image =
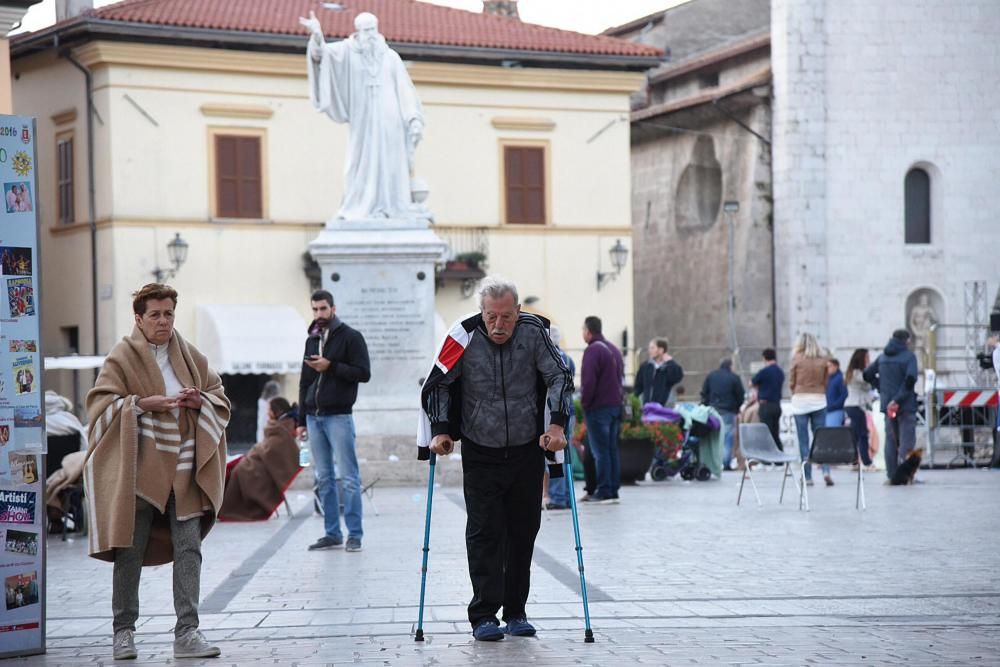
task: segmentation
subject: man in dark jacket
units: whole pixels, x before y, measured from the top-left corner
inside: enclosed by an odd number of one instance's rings
[[[467,514],[466,537],[469,572],[474,594],[467,611],[476,641],[502,640],[505,634],[530,637],[536,630],[527,620],[525,608],[530,586],[530,565],[541,516],[540,494],[546,453],[559,451],[566,446],[565,427],[572,405],[573,379],[540,318],[521,312],[515,285],[498,279],[486,278],[479,289],[480,316],[474,328],[447,342],[441,358],[448,361],[447,372],[422,392],[423,407],[430,424],[430,449],[439,456],[452,453],[455,439],[461,438],[464,494]],[[538,412],[547,404],[551,425],[543,432],[544,416]],[[496,616],[502,606],[505,626],[501,628]],[[453,385],[460,385],[461,392],[452,392]]]
[[[759,407],[759,417],[762,422],[767,425],[779,450],[783,450],[780,435],[781,397],[784,380],[784,372],[777,363],[776,351],[772,348],[765,348],[762,354],[764,365],[752,378],[751,383],[756,388]]]
[[[885,414],[885,427],[886,437],[885,456],[887,476],[891,481],[900,462],[904,460],[915,445],[917,400],[914,389],[918,374],[916,357],[909,348],[910,335],[907,330],[901,329],[894,332],[883,352],[863,373],[864,380],[879,390],[881,411]]]
[[[736,418],[744,399],[745,391],[740,377],[732,371],[732,360],[728,358],[723,358],[718,369],[714,370],[706,376],[701,392],[701,402],[717,410],[722,418],[724,425],[724,466],[725,470],[731,470],[731,464],[733,445],[733,431],[735,427]]]
[[[592,496],[586,496],[582,500],[611,503],[617,503],[619,498],[620,476],[619,436],[622,415],[624,364],[621,352],[603,337],[601,319],[591,315],[584,320],[583,336],[587,346],[583,354],[581,376],[581,402],[583,407],[589,447],[596,464],[597,486]]]
[[[296,431],[300,438],[308,434],[317,490],[323,510],[325,535],[309,546],[310,550],[330,549],[344,544],[340,522],[340,505],[336,480],[336,468],[339,468],[344,494],[344,522],[348,531],[346,551],[361,552],[363,536],[361,482],[355,447],[355,431],[352,409],[357,397],[358,384],[370,380],[370,365],[367,347],[363,335],[337,319],[332,293],[320,289],[310,296],[314,318],[305,347],[305,356],[300,378],[299,395],[300,412]]]
[[[683,369],[672,357],[668,352],[668,340],[664,338],[656,338],[649,342],[648,349],[649,358],[640,368],[636,375],[633,392],[636,396],[640,396],[643,404],[654,402],[664,405],[668,403],[672,388],[682,380],[684,375]]]

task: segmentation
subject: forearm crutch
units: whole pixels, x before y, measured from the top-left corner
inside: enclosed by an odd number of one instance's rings
[[[418,618],[414,641],[420,642],[424,641],[423,626],[423,618],[428,561],[432,503],[436,462],[436,454],[431,451],[429,459],[429,478],[427,492],[427,500],[422,562]]]
[[[572,473],[571,458],[571,444],[564,449],[564,474],[570,491],[569,496],[574,530],[575,544],[578,566],[585,621],[585,643],[591,643],[595,641],[590,622],[589,609],[579,526],[579,520]]]

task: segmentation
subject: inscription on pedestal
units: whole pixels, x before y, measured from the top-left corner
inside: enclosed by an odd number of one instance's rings
[[[427,350],[423,349],[426,327],[430,326],[425,311],[409,291],[393,287],[361,287],[358,294],[350,296],[343,304],[343,311],[350,316],[350,325],[363,334],[367,343],[372,363],[414,361],[423,363],[427,362]]]

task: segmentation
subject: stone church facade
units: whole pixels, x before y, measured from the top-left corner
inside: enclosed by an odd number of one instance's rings
[[[721,356],[738,349],[743,372],[751,371],[763,346],[774,345],[784,360],[797,333],[811,331],[845,363],[854,347],[881,348],[894,328],[909,327],[925,346],[930,323],[961,325],[982,320],[986,310],[967,313],[966,294],[977,284],[991,297],[1000,283],[1000,226],[995,222],[1000,206],[991,192],[1000,175],[1000,140],[994,111],[1000,104],[995,72],[1000,71],[1000,6],[990,0],[890,2],[762,0],[735,5],[717,0],[696,0],[607,32],[669,50],[669,61],[649,73],[645,98],[632,100],[633,212],[637,343],[656,335],[668,335],[682,363],[696,372],[710,370]],[[966,332],[960,327],[941,330],[941,357],[956,357],[954,382],[960,382]],[[725,201],[739,201],[739,212],[727,214]],[[735,276],[731,290],[727,276],[731,257]]]

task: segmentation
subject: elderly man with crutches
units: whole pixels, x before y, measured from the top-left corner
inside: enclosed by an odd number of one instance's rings
[[[549,458],[550,474],[563,475],[561,451],[566,447],[564,428],[572,403],[573,379],[549,337],[547,321],[534,315],[521,313],[515,285],[489,277],[479,287],[480,312],[461,321],[448,333],[420,397],[426,418],[420,444],[428,444],[433,471],[434,456],[451,454],[456,440],[461,440],[464,489],[467,514],[466,540],[473,597],[467,611],[476,641],[502,640],[505,635],[534,636],[535,628],[528,622],[525,608],[530,586],[530,567],[535,539],[540,525],[540,492],[544,459]],[[424,575],[425,580],[433,480],[428,486],[428,512],[425,532]],[[422,617],[418,623],[418,640],[422,639]],[[546,408],[549,413],[549,428],[544,427]],[[503,608],[502,627],[496,614]]]

